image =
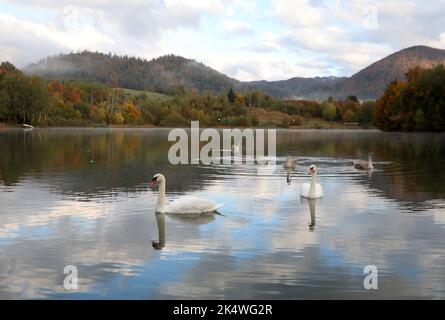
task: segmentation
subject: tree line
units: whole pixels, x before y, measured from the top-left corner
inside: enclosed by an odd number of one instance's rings
[[[305,101],[284,101],[276,99],[260,91],[237,92],[232,89],[222,93],[208,92],[201,93],[195,90],[188,90],[181,86],[173,86],[169,88],[167,96],[148,92],[122,89],[104,85],[96,82],[84,82],[72,80],[45,80],[39,77],[26,75],[9,63],[5,62],[0,65],[0,122],[25,123],[42,126],[127,125],[182,126],[188,126],[190,120],[198,120],[205,126],[266,126],[271,124],[265,119],[260,119],[251,108],[260,108],[277,111],[287,116],[274,125],[285,127],[302,125],[308,117],[340,122],[344,121],[368,124],[372,122],[371,112],[373,105],[368,103],[361,103],[353,96],[344,101],[335,101],[331,99],[325,102]]]
[[[189,126],[191,120],[199,120],[203,126],[265,126],[294,127],[303,126],[313,119],[330,123],[356,123],[364,127],[376,126],[383,130],[416,131],[443,131],[445,127],[445,68],[440,66],[427,70],[416,68],[407,73],[407,81],[395,81],[389,85],[382,97],[376,101],[360,102],[354,95],[340,101],[330,98],[324,101],[290,100],[279,100],[257,90],[245,92],[238,92],[232,89],[225,92],[202,92],[187,89],[182,86],[171,86],[164,95],[151,92],[122,89],[94,82],[85,82],[74,80],[47,80],[34,76],[27,76],[8,62],[0,64],[0,122],[13,123],[27,123],[40,126],[138,125],[169,126]],[[272,114],[283,115],[273,123],[268,117]],[[259,115],[258,109],[266,110],[266,117]]]
[[[375,115],[375,123],[378,128],[387,131],[429,131],[438,132],[445,131],[445,69],[443,65],[439,65],[431,69],[413,68],[406,75],[406,81],[397,80],[391,83],[387,88],[381,98],[377,100]]]

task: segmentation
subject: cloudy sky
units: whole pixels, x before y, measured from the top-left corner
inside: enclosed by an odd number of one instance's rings
[[[270,80],[285,79],[295,76],[348,76],[386,55],[409,46],[422,44],[445,49],[445,0],[392,0],[388,1],[366,0],[260,0],[256,1],[240,0],[89,0],[70,1],[34,0],[0,0],[0,61],[7,60],[20,67],[50,55],[86,49],[140,57],[149,59],[171,53],[195,59],[240,80]]]

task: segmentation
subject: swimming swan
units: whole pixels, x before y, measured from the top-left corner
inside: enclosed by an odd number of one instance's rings
[[[311,183],[303,183],[300,195],[302,197],[311,199],[324,197],[323,196],[323,190],[320,184],[316,182],[316,177],[317,169],[315,165],[311,165],[309,169],[309,173],[312,177]]]
[[[151,183],[153,185],[159,184],[159,188],[155,211],[158,213],[188,214],[199,214],[213,212],[217,212],[215,211],[223,205],[219,204],[216,204],[210,201],[194,197],[189,196],[183,197],[165,206],[165,190],[166,180],[164,175],[158,173],[153,176]]]
[[[354,168],[361,170],[369,170],[373,169],[372,157],[372,153],[369,153],[368,156],[368,160],[362,160],[354,162]]]
[[[295,159],[291,159],[290,154],[291,153],[288,153],[287,158],[284,163],[283,166],[286,169],[295,169],[296,165],[296,161]]]

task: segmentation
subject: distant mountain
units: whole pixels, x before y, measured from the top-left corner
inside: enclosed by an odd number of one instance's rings
[[[47,58],[24,68],[25,73],[38,75],[45,78],[54,79],[76,79],[88,81],[96,81],[130,89],[147,90],[164,92],[173,86],[182,86],[188,89],[193,89],[215,91],[227,90],[237,85],[238,81],[227,76],[196,61],[173,55],[167,55],[148,61],[144,59],[126,56],[122,57],[114,55],[95,52],[84,51],[79,53],[62,54]]]
[[[263,91],[272,96],[285,99],[323,99],[336,94],[340,88],[341,85],[346,78],[342,77],[321,77],[309,78],[295,77],[287,80],[273,81],[260,81],[244,82],[239,84],[238,89],[243,90],[255,89]]]
[[[173,55],[169,55],[148,61],[143,59],[130,57],[120,57],[115,55],[89,52],[74,53],[47,58],[41,61],[26,67],[23,71],[27,73],[34,74],[47,78],[72,78],[84,80],[93,80],[126,88],[164,92],[172,86],[180,85],[188,89],[194,88],[200,91],[208,90],[216,92],[227,91],[230,87],[244,91],[251,89],[261,90],[277,98],[290,99],[325,99],[330,96],[338,98],[343,98],[349,95],[355,95],[361,99],[375,99],[383,93],[386,86],[395,79],[404,79],[407,71],[416,66],[430,68],[439,64],[445,64],[445,50],[437,49],[424,46],[414,46],[392,54],[374,63],[350,77],[323,77],[307,78],[295,77],[287,80],[273,81],[260,81],[242,82],[227,76],[196,61]]]
[[[338,98],[344,98],[350,95],[355,95],[361,99],[375,99],[382,95],[387,85],[396,79],[405,80],[405,73],[414,67],[431,68],[439,64],[445,64],[445,50],[437,49],[425,46],[414,46],[397,52],[386,57],[374,63],[350,77],[336,78],[337,77],[323,78],[293,78],[286,80],[269,82],[263,81],[258,81],[242,84],[243,88],[248,87],[258,88],[268,93],[268,94],[282,98],[288,98],[325,99],[331,96]]]
[[[427,68],[431,68],[439,64],[445,64],[445,50],[437,49],[425,46],[414,46],[397,52],[386,57],[374,63],[350,77],[346,79],[340,87],[336,95],[349,95],[353,94],[363,99],[379,97],[384,91],[387,85],[396,79],[405,80],[405,73],[410,69],[416,67]]]

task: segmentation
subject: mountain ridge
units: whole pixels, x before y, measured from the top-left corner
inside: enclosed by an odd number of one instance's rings
[[[284,80],[272,81],[262,80],[243,82],[228,76],[192,59],[174,55],[166,55],[150,60],[140,58],[107,54],[96,52],[85,51],[48,57],[25,67],[23,72],[51,79],[75,79],[101,82],[131,89],[150,90],[166,93],[173,87],[181,86],[187,89],[194,89],[201,91],[223,92],[231,88],[242,91],[253,90],[261,90],[272,96],[283,99],[325,99],[330,96],[337,98],[343,98],[353,94],[362,100],[375,99],[381,95],[388,84],[396,79],[404,80],[406,72],[413,67],[430,68],[440,64],[445,64],[445,50],[420,45],[416,45],[393,53],[371,64],[349,77],[294,77]]]

